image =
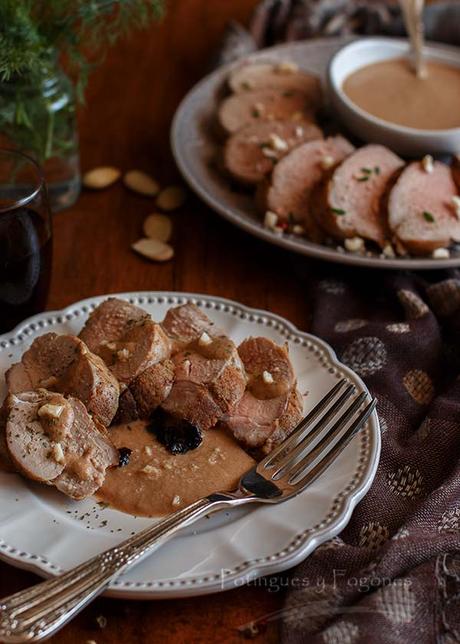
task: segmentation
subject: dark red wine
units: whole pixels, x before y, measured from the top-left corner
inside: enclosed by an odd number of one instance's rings
[[[10,330],[24,319],[42,310],[45,306],[48,292],[51,268],[51,254],[52,250],[51,235],[48,223],[36,212],[29,208],[22,208],[0,214],[0,333]]]

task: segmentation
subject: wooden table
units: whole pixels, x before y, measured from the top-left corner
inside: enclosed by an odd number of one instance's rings
[[[246,235],[221,219],[192,195],[181,212],[173,215],[175,228],[173,242],[176,253],[174,260],[163,265],[146,262],[130,250],[130,244],[140,237],[143,218],[155,209],[151,200],[131,194],[118,184],[105,191],[97,193],[84,192],[75,207],[54,217],[55,248],[53,276],[49,304],[50,309],[61,308],[88,296],[134,290],[170,290],[199,292],[232,298],[251,306],[268,309],[284,316],[303,329],[308,325],[304,285],[291,271],[289,255]],[[124,170],[138,168],[146,170],[166,185],[179,179],[170,151],[168,140],[171,120],[179,101],[204,72],[230,18],[246,23],[257,0],[169,0],[168,16],[161,25],[136,34],[128,41],[118,44],[92,78],[87,93],[87,105],[80,115],[82,170],[103,164],[114,165]],[[98,600],[54,638],[54,642],[83,644],[89,639],[99,644],[167,642],[192,644],[241,641],[238,627],[279,608],[282,603],[282,593],[252,586],[200,598],[154,602]],[[37,582],[34,575],[0,564],[0,597]],[[257,641],[275,642],[278,638],[276,624],[269,626]],[[99,629],[96,619],[100,614],[107,618],[107,628]]]

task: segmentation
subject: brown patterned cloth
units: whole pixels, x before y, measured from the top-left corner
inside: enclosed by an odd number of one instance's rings
[[[282,616],[282,639],[288,643],[359,644],[379,643],[455,644],[460,638],[460,271],[433,275],[355,270],[311,264],[307,290],[313,312],[311,330],[334,346],[340,359],[362,376],[377,399],[382,436],[382,454],[376,478],[368,494],[355,510],[349,525],[340,535],[318,548],[313,555],[291,572],[287,584],[289,588]],[[399,8],[376,2],[265,0],[256,10],[249,33],[233,25],[220,61],[284,40],[341,33],[381,33],[397,35],[402,31]],[[460,4],[444,3],[426,9],[428,37],[460,44]]]
[[[405,34],[400,9],[397,2],[385,2],[374,0],[263,0],[256,8],[248,31],[236,22],[229,23],[223,45],[214,64],[225,63],[264,47],[284,42],[308,38],[355,34],[366,35],[381,34],[389,36],[401,36]],[[453,0],[449,2],[437,2],[427,7],[424,14],[425,30],[428,39],[452,44],[460,44],[460,0]]]
[[[365,279],[360,271],[337,271],[332,270],[328,274],[312,278],[309,285],[313,313],[311,331],[328,341],[336,350],[340,359],[361,375],[377,398],[382,437],[382,453],[377,475],[369,492],[356,509],[348,526],[339,536],[324,544],[293,572],[283,614],[283,641],[334,644],[407,642],[452,644],[460,641],[460,329],[460,272],[454,272],[446,279],[432,283],[417,275],[394,273],[387,275],[371,271]]]

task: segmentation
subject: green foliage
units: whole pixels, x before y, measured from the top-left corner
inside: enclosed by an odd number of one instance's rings
[[[0,81],[14,80],[17,76],[28,76],[31,80],[40,78],[56,51],[63,55],[76,80],[78,93],[81,98],[87,78],[92,66],[100,62],[107,47],[133,28],[141,28],[146,26],[153,20],[162,16],[164,8],[164,0],[0,0]]]
[[[82,100],[89,71],[102,60],[106,49],[133,28],[142,28],[163,15],[164,0],[0,0],[0,133],[19,148],[32,154],[42,163],[54,157],[65,157],[75,153],[77,144],[75,133],[75,114],[72,87],[68,79],[60,72],[58,62],[62,61],[73,79],[78,99]],[[57,89],[49,90],[49,81],[58,80]]]

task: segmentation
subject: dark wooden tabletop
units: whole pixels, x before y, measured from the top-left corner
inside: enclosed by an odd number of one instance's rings
[[[141,236],[143,218],[155,210],[152,200],[131,194],[118,184],[107,190],[95,193],[83,192],[76,206],[54,216],[54,266],[48,309],[58,309],[89,296],[135,290],[177,290],[219,295],[280,314],[305,330],[308,321],[303,282],[291,271],[291,257],[285,252],[260,242],[228,224],[191,194],[183,210],[173,214],[175,259],[165,264],[149,263],[133,253],[129,245]],[[81,160],[83,171],[99,165],[113,165],[125,170],[136,168],[145,170],[165,185],[180,180],[169,149],[169,128],[173,114],[182,97],[205,72],[229,18],[246,23],[257,0],[169,0],[168,15],[161,25],[136,34],[113,49],[102,66],[93,75],[88,88],[86,106],[80,114]],[[283,601],[282,592],[269,592],[266,588],[250,586],[211,596],[177,600],[147,602],[100,599],[88,608],[51,641],[83,644],[89,639],[101,644],[163,642],[192,644],[241,641],[238,627],[279,608]],[[0,563],[0,597],[36,583],[37,576]],[[274,643],[278,638],[276,621],[255,640]],[[101,615],[107,617],[107,626],[100,630],[96,618]]]

